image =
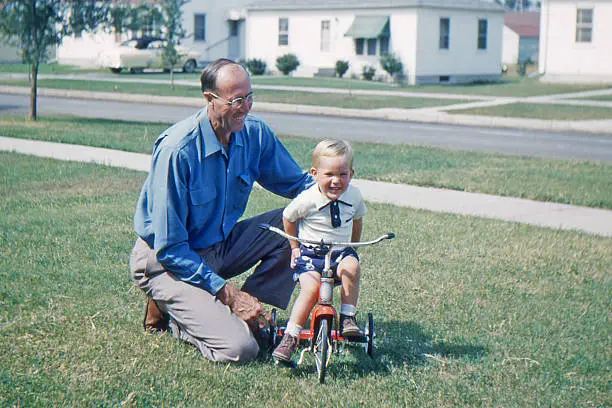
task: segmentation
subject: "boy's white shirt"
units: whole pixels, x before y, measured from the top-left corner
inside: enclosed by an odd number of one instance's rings
[[[342,224],[336,228],[332,227],[329,207],[330,199],[321,193],[317,184],[315,184],[297,196],[284,210],[283,216],[291,222],[298,222],[298,234],[299,238],[318,241],[323,240],[329,242],[347,242],[351,240],[353,220],[361,218],[366,214],[367,210],[363,198],[359,189],[350,184],[347,189],[338,200]]]

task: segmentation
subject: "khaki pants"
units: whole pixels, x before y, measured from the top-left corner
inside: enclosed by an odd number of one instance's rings
[[[209,292],[180,280],[157,261],[156,253],[139,237],[131,253],[130,264],[132,279],[146,294],[155,300],[160,310],[169,316],[171,330],[174,336],[197,347],[205,357],[213,361],[226,362],[250,361],[256,358],[259,347],[247,324],[232,313],[230,309]],[[290,253],[288,244],[284,238],[256,227],[261,223],[282,227],[282,210],[278,209],[238,223],[226,241],[209,248],[197,251],[217,274],[227,279],[244,272],[259,262],[254,272],[246,281],[241,289],[265,302],[285,309],[295,285],[289,265]]]

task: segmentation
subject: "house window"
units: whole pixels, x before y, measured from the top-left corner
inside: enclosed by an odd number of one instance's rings
[[[367,55],[374,56],[376,55],[377,45],[377,39],[375,38],[371,38],[367,39]]]
[[[389,53],[389,37],[381,37],[380,40],[380,55],[388,55]]]
[[[439,49],[449,49],[450,39],[450,18],[440,18],[440,22],[439,45]]]
[[[356,38],[355,41],[355,49],[356,55],[364,55],[364,51],[365,39],[361,38]]]
[[[194,14],[194,40],[199,41],[206,41],[206,14]]]
[[[288,18],[279,18],[279,24],[278,22],[279,31],[279,35],[278,44],[282,46],[284,46],[288,45],[289,31],[289,23]]]
[[[330,46],[331,41],[330,32],[330,21],[328,20],[322,20],[321,23],[321,41],[320,50],[323,52],[329,52],[331,47]]]
[[[593,15],[593,9],[577,9],[576,30],[576,42],[592,42]]]
[[[487,49],[487,41],[488,21],[485,19],[479,19],[478,22],[478,49],[483,50]]]

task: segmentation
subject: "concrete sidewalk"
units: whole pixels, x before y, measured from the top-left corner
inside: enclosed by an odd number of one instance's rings
[[[364,180],[354,180],[355,185],[359,186],[366,200],[372,202],[384,203],[432,211],[482,217],[522,223],[562,230],[574,230],[612,238],[612,211],[607,210],[583,207],[474,193],[387,183]],[[145,172],[149,170],[150,162],[150,155],[74,145],[0,137],[0,151],[11,151],[26,154],[63,160],[93,163],[126,168]]]

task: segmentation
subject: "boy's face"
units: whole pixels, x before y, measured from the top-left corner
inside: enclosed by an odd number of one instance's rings
[[[331,200],[337,200],[346,190],[354,173],[353,169],[349,167],[348,161],[346,156],[328,157],[330,156],[323,156],[318,158],[318,163],[310,171],[318,185],[321,193]]]

